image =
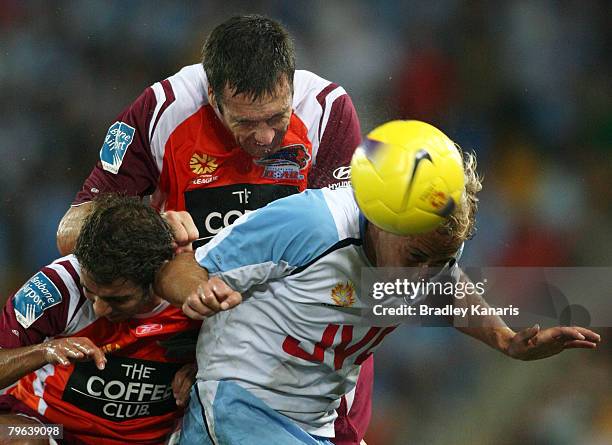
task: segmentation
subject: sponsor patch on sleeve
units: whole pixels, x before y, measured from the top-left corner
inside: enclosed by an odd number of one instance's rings
[[[17,321],[26,329],[30,327],[35,321],[43,315],[44,311],[58,304],[62,301],[62,296],[60,292],[53,282],[42,272],[39,272],[27,281],[24,285],[13,297],[13,305]]]
[[[132,142],[134,137],[135,129],[126,123],[117,121],[109,129],[107,133],[102,147],[100,151],[100,158],[103,169],[112,173],[117,174],[122,163],[125,155],[129,146]]]

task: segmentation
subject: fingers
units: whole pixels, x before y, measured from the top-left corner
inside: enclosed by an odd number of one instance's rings
[[[213,277],[208,281],[200,285],[194,294],[188,296],[182,307],[183,312],[191,319],[201,320],[218,312],[227,310],[236,306],[242,302],[242,297],[240,293],[235,291],[219,278]]]
[[[560,340],[564,341],[573,340],[586,341],[595,343],[599,343],[601,339],[600,335],[586,328],[571,326],[573,327],[566,326],[561,327],[552,328],[555,332],[552,337],[556,340]]]
[[[212,314],[212,311],[205,307],[200,309],[192,307],[190,303],[189,299],[183,304],[181,309],[186,316],[192,319],[197,320],[204,320],[205,317]]]
[[[182,407],[187,406],[190,398],[190,393],[191,387],[193,383],[184,380],[182,387],[179,392],[175,394],[175,398],[177,406]]]
[[[181,379],[176,386],[176,390],[173,386],[173,392],[176,402],[177,406],[186,406],[189,399],[189,393],[192,386],[195,380],[189,376],[185,376],[185,378]]]
[[[569,340],[571,341],[566,341],[564,344],[564,349],[582,348],[585,349],[593,349],[597,348],[597,343],[595,342],[576,340]]]
[[[559,328],[560,333],[563,338],[566,339],[585,340],[585,336],[573,327],[568,327],[564,326]]]
[[[559,328],[561,332],[559,339],[565,340],[564,345],[564,349],[579,348],[594,349],[601,340],[601,336],[598,334],[586,328],[573,326],[574,327],[563,327]]]
[[[176,255],[186,252],[193,252],[193,247],[191,243],[190,241],[190,243],[184,246],[180,246],[179,248],[178,244],[174,243],[173,244],[174,251]]]
[[[88,358],[93,360],[98,369],[103,370],[106,364],[106,359],[104,354],[101,349],[94,345],[88,338],[82,337],[77,337],[73,338],[68,338],[53,340],[44,344],[45,359],[50,363],[56,363],[67,367],[71,362]]]
[[[217,281],[213,277],[213,279],[204,284],[199,286],[197,290],[197,295],[201,303],[209,310],[215,313],[221,310],[218,291],[219,292],[220,288]]]
[[[597,343],[601,342],[601,336],[595,332],[583,327],[572,327],[579,332],[589,341]]]
[[[65,366],[69,366],[70,362],[68,355],[68,351],[60,345],[55,344],[55,342],[48,342],[43,344],[43,348],[45,360],[49,363],[54,364],[59,364]]]
[[[182,307],[183,312],[190,318],[198,320],[202,320],[206,317],[211,315],[221,310],[220,308],[220,304],[214,294],[208,281],[205,283],[200,285],[194,294],[189,295],[185,301]]]
[[[191,243],[199,238],[199,232],[190,214],[185,211],[166,211],[162,215],[168,223],[172,230],[177,249],[177,253],[191,250]]]
[[[235,291],[223,281],[216,277],[214,277],[209,280],[209,284],[212,291],[214,295],[219,303],[219,310],[227,310],[232,308],[236,306],[242,302],[242,296],[239,292]]]
[[[96,366],[99,370],[103,370],[105,368],[107,360],[103,352],[100,348],[94,346],[93,353],[88,355],[90,356],[88,357],[92,358]]]
[[[175,397],[177,405],[179,404],[179,400],[180,396],[181,388],[185,378],[184,373],[181,373],[182,369],[175,374],[175,375],[171,384],[174,397]]]
[[[107,361],[105,355],[101,349],[96,346],[87,338],[81,339],[73,339],[74,346],[86,356],[92,359],[98,369],[103,370],[105,367]]]
[[[532,339],[540,332],[540,328],[539,324],[537,324],[521,331],[516,334],[516,340],[522,342],[526,343],[530,341]]]
[[[582,327],[559,326],[542,330],[537,324],[533,327],[526,329],[515,335],[509,348],[509,355],[524,360],[533,360],[545,358],[559,353],[566,349],[572,349],[576,348],[587,349],[595,349],[601,340],[599,334]]]
[[[242,302],[242,296],[239,292],[235,291],[233,291],[221,302],[220,307],[223,311],[230,309],[238,305]]]
[[[189,394],[191,387],[195,381],[195,377],[197,370],[196,364],[188,364],[184,366],[176,373],[172,383],[173,394],[178,406],[185,406],[189,399]]]

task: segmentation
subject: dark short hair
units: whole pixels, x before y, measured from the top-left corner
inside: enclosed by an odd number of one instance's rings
[[[225,86],[235,90],[234,95],[245,94],[255,100],[266,94],[273,94],[282,75],[286,75],[290,86],[292,87],[295,68],[295,53],[293,43],[288,33],[278,22],[260,15],[245,15],[233,17],[215,27],[208,37],[203,48],[203,64],[210,85],[217,100],[221,99]]]
[[[82,267],[89,273],[97,284],[108,285],[119,279],[125,279],[146,289],[152,284],[156,273],[165,261],[170,260],[173,255],[173,236],[170,228],[164,219],[152,208],[138,198],[112,194],[102,194],[94,199],[92,211],[85,220],[77,241],[74,253]]]

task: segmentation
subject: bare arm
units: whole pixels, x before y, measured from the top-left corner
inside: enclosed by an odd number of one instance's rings
[[[468,310],[467,315],[469,327],[456,327],[457,330],[471,336],[496,349],[506,354],[511,341],[516,334],[513,330],[509,328],[501,317],[494,315],[479,316],[471,315],[471,311]],[[465,298],[461,299],[454,299],[454,303],[455,307],[469,308],[478,305],[484,308],[489,308],[490,306],[478,292],[467,292]],[[471,282],[471,279],[461,270],[460,281],[467,282]]]
[[[65,214],[59,224],[57,232],[57,246],[59,251],[62,256],[68,255],[74,251],[77,239],[84,221],[93,209],[91,201],[75,206],[71,206]],[[188,212],[182,211],[167,211],[162,214],[172,229],[175,241],[177,253],[192,250],[191,243],[198,238],[199,234],[191,216]]]
[[[74,251],[77,239],[84,221],[92,210],[92,202],[87,202],[76,206],[71,206],[65,214],[59,224],[56,237],[58,250],[62,256],[68,255]]]
[[[197,263],[193,252],[185,252],[177,254],[171,261],[164,264],[157,273],[154,285],[154,289],[155,293],[171,303],[173,306],[180,307],[184,304],[190,294],[195,293],[201,285],[208,282],[208,272]]]
[[[47,364],[47,362],[44,357],[44,351],[41,344],[13,349],[0,349],[0,388],[4,388],[14,383],[24,376],[37,369]]]
[[[516,333],[508,327],[501,317],[494,315],[471,315],[471,311],[467,310],[469,327],[455,327],[460,331],[475,338],[513,358],[524,360],[533,360],[545,358],[560,353],[565,349],[578,348],[594,349],[600,341],[600,336],[587,328],[562,326],[541,330],[539,324]],[[478,292],[468,292],[464,299],[454,299],[455,307],[465,307],[469,308],[475,305],[488,308],[488,304]],[[470,278],[461,270],[460,281],[471,282]]]
[[[183,311],[188,317],[200,320],[219,311],[229,309],[239,304],[242,300],[241,294],[231,289],[228,285],[218,278],[209,279],[207,270],[202,267],[197,263],[193,252],[184,252],[176,255],[174,259],[166,263],[157,273],[154,288],[155,293],[177,307],[181,307]]]
[[[106,363],[106,359],[103,352],[86,337],[75,337],[52,340],[40,344],[11,349],[0,349],[0,388],[4,388],[14,383],[26,375],[50,363],[54,364],[67,365],[72,361],[89,358],[94,360],[98,369],[103,369]]]

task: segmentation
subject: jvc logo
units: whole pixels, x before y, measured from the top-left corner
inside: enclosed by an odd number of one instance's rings
[[[345,360],[351,356],[357,356],[352,362],[357,365],[361,365],[371,354],[373,349],[390,333],[397,327],[395,326],[383,328],[381,327],[371,327],[364,336],[360,339],[353,340],[353,331],[354,327],[351,325],[345,325],[329,324],[322,334],[321,340],[314,345],[314,349],[312,353],[303,349],[298,340],[291,336],[286,336],[282,346],[283,351],[292,356],[300,358],[311,362],[324,363],[327,350],[332,353],[334,370],[338,370],[344,367]],[[336,335],[340,331],[339,341],[336,340]]]

